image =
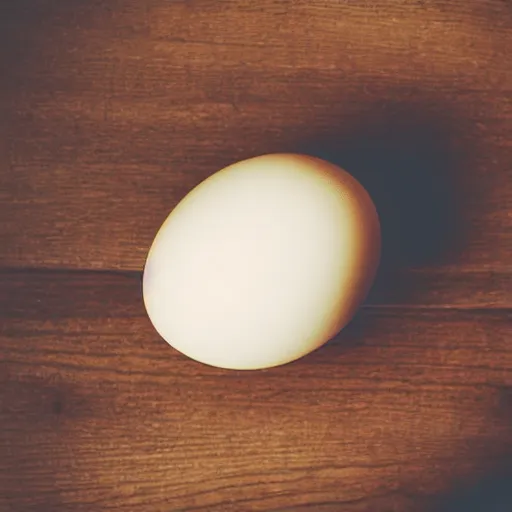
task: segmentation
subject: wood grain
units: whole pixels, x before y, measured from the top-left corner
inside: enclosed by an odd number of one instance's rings
[[[465,271],[510,272],[512,244],[511,91],[512,10],[502,1],[343,2],[325,1],[220,1],[106,0],[102,2],[23,0],[7,10],[2,21],[2,97],[0,176],[0,265],[14,267],[80,268],[141,270],[149,246],[161,222],[188,190],[218,169],[239,159],[273,151],[316,151],[319,142],[334,144],[340,163],[362,180],[376,198],[385,229],[384,243],[391,260],[405,260],[406,268],[430,269],[432,250],[448,278],[460,282]],[[447,251],[450,240],[457,240],[453,250]],[[437,221],[426,230],[430,217]]]
[[[512,8],[503,0],[393,0],[388,2],[316,0],[114,0],[86,1],[21,0],[0,3],[0,511],[47,511],[382,512],[501,512],[512,510],[512,142]],[[195,363],[170,348],[151,327],[141,301],[141,270],[150,244],[163,219],[192,187],[227,164],[246,157],[276,151],[300,151],[327,158],[352,172],[374,197],[382,222],[384,249],[379,277],[364,307],[347,329],[320,350],[290,365],[259,372],[224,371]]]
[[[512,454],[512,347],[510,343],[511,311],[501,309],[464,310],[384,309],[367,308],[337,339],[308,357],[284,367],[258,372],[226,371],[200,365],[177,353],[158,337],[145,316],[140,293],[140,281],[133,276],[113,273],[20,272],[4,277],[0,295],[0,423],[0,505],[3,510],[116,510],[306,511],[439,511],[444,501],[443,492],[462,482],[471,487],[478,477],[494,470]],[[494,497],[485,497],[488,506]]]
[[[461,309],[503,309],[512,308],[512,276],[505,272],[481,271],[467,272],[459,275],[452,272],[435,271],[431,269],[427,271],[406,271],[391,273],[380,273],[363,307],[393,308],[397,307],[440,309],[456,308]],[[4,270],[0,269],[0,282],[5,289],[25,289],[28,294],[27,279],[30,284],[30,299],[23,294],[11,295],[0,295],[0,316],[2,308],[7,308],[11,311],[18,306],[23,313],[26,307],[26,301],[30,300],[31,304],[43,307],[47,315],[53,315],[55,306],[60,309],[67,306],[62,303],[62,296],[54,293],[54,282],[57,278],[60,291],[69,277],[69,284],[65,291],[70,294],[78,293],[81,298],[90,290],[88,272],[61,270]],[[102,279],[105,287],[114,286],[109,291],[110,301],[107,308],[131,307],[130,299],[124,293],[124,288],[130,283],[142,283],[142,272],[95,271],[92,275],[98,280]],[[101,302],[88,302],[84,308],[97,308]],[[95,291],[98,285],[97,281],[92,281],[90,285]],[[75,311],[75,304],[69,304],[71,311]],[[77,282],[80,286],[75,288]]]

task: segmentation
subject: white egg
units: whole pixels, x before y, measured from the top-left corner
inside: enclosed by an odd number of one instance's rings
[[[143,277],[143,292],[146,309],[155,328],[170,345],[190,358],[209,365],[233,369],[255,369],[271,367],[291,362],[318,348],[338,333],[350,320],[367,293],[376,273],[380,252],[380,231],[378,217],[372,201],[363,187],[351,175],[330,163],[308,156],[292,154],[274,154],[254,158],[234,164],[212,175],[191,191],[173,210],[160,229],[149,252]]]

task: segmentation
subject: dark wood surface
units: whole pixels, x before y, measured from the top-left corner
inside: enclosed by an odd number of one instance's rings
[[[154,331],[144,313],[137,275],[56,272],[40,273],[17,272],[6,275],[0,306],[2,356],[1,392],[3,425],[0,434],[0,495],[6,510],[111,510],[266,510],[379,511],[438,510],[438,495],[495,469],[512,455],[512,347],[509,339],[512,311],[501,309],[454,309],[364,308],[350,327],[323,349],[291,365],[259,372],[227,371],[199,365],[169,348]],[[481,506],[488,508],[492,493]]]
[[[0,511],[146,511],[492,512],[512,510],[512,86],[512,7],[508,1],[393,0],[388,2],[309,1],[133,0],[77,1],[21,0],[0,5]],[[383,264],[371,295],[352,324],[326,346],[292,365],[259,372],[224,371],[194,363],[170,348],[152,329],[141,302],[140,273],[152,237],[169,211],[192,186],[232,161],[271,151],[302,151],[329,158],[353,173],[371,191],[381,215],[384,240]]]

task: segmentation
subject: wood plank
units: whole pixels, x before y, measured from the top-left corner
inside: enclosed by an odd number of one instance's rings
[[[137,276],[111,273],[19,273],[1,276],[0,299],[0,506],[4,510],[127,510],[291,511],[354,512],[430,512],[456,509],[480,485],[486,511],[497,498],[501,506],[512,505],[509,487],[498,484],[509,474],[505,464],[512,454],[512,380],[511,311],[502,309],[363,309],[357,319],[335,340],[304,359],[279,368],[255,372],[226,371],[201,365],[181,356],[158,337],[145,317]]]
[[[506,3],[496,0],[473,3],[461,0],[412,2],[397,0],[381,6],[372,3],[327,1],[287,2],[268,0],[261,2],[132,0],[82,3],[76,0],[63,3],[23,0],[6,8],[1,22],[0,95],[0,265],[14,267],[80,268],[141,270],[149,246],[160,223],[184,194],[208,175],[231,162],[265,152],[299,150],[330,156],[356,175],[373,194],[383,219],[385,259],[422,273],[447,276],[447,283],[470,281],[475,271],[510,275],[512,236],[511,102],[512,74],[508,59],[512,47],[511,12]]]
[[[427,271],[408,271],[380,274],[363,307],[393,308],[397,307],[442,309],[446,308],[471,309],[501,309],[512,308],[512,274],[490,271],[458,273],[429,270]],[[61,296],[62,290],[70,294],[77,294],[76,301],[84,301],[82,309],[95,311],[102,306],[97,294],[104,291],[109,298],[108,308],[129,308],[133,299],[134,289],[141,295],[142,273],[134,272],[47,270],[8,270],[0,268],[0,284],[5,289],[20,290],[14,295],[0,294],[0,310],[13,312],[19,310],[24,316],[28,300],[32,308],[52,316],[55,306],[62,310]],[[75,311],[75,304],[70,304],[70,311]],[[30,294],[27,289],[27,280],[30,284]]]

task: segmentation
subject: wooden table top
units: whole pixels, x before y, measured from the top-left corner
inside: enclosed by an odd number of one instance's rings
[[[82,1],[20,0],[0,6],[0,511],[132,511],[501,512],[512,510],[512,7],[501,0],[391,0],[387,2],[333,0],[124,0]],[[373,291],[354,321],[334,341],[295,363],[259,372],[226,371],[198,364],[177,353],[155,334],[141,301],[141,270],[151,241],[165,217],[192,186],[231,162],[261,154],[297,150],[329,158],[359,178],[375,199],[383,224],[383,263]]]

